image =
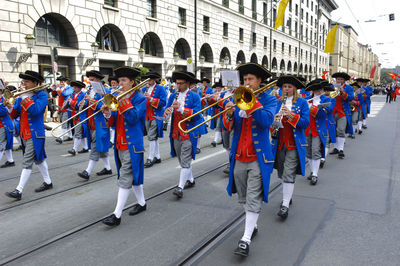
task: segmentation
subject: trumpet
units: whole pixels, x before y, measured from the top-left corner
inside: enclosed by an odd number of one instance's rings
[[[273,139],[277,139],[279,130],[281,128],[283,128],[282,120],[283,116],[283,111],[282,113],[283,106],[285,106],[287,98],[287,95],[285,95],[282,101],[282,104],[280,109],[278,113],[279,115],[279,121],[274,121],[271,126],[271,127],[273,130],[271,136]]]
[[[109,108],[113,111],[114,111],[118,110],[119,104],[119,100],[124,97],[128,94],[137,90],[141,89],[145,86],[149,79],[147,79],[142,82],[136,86],[116,96],[115,96],[111,93],[109,93],[105,94],[105,95],[101,101]],[[87,107],[80,111],[76,114],[56,127],[52,129],[51,133],[53,137],[58,138],[62,137],[63,136],[81,124],[85,122],[93,117],[98,114],[102,110],[99,110],[95,112],[91,115],[78,123],[60,135],[55,135],[55,130],[72,119],[78,115],[79,115],[87,110],[97,103],[98,102],[91,104]],[[115,92],[119,90],[123,88],[121,87],[114,91]]]
[[[9,90],[7,89],[5,90],[3,95],[5,99],[5,101],[12,105],[15,103],[15,99],[20,96],[24,94],[33,92],[34,93],[44,90],[51,86],[51,84],[43,84],[45,85],[40,85],[30,89],[21,91],[17,91],[13,93]]]
[[[245,86],[241,86],[237,88],[232,95],[223,98],[210,105],[191,115],[182,120],[178,123],[178,127],[183,133],[187,134],[192,131],[215,118],[225,113],[236,106],[243,110],[250,110],[254,106],[256,97],[255,95],[268,90],[276,85],[277,81],[276,80],[254,91],[249,88]],[[183,130],[182,123],[188,121],[195,116],[216,105],[232,97],[234,97],[235,104],[231,107],[224,110],[216,114],[210,118],[206,120],[192,128],[188,130]]]

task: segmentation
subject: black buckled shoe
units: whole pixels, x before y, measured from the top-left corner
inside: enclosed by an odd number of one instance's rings
[[[344,159],[345,156],[343,150],[341,150],[340,152],[339,150],[338,158],[340,159]]]
[[[312,176],[310,181],[310,185],[316,185],[318,181],[318,177],[316,176]]]
[[[176,187],[174,191],[173,190],[173,194],[177,196],[178,198],[182,198],[183,196],[183,189],[179,187]]]
[[[334,155],[339,153],[339,150],[336,148],[335,148],[328,154]]]
[[[355,139],[355,135],[353,134],[349,134],[348,137],[354,139]]]
[[[284,220],[288,217],[288,211],[289,209],[287,207],[283,206],[282,205],[278,213],[276,214],[279,216]]]
[[[105,168],[99,172],[98,172],[95,174],[99,176],[106,175],[110,175],[112,174],[112,170],[110,170],[112,169],[108,170]]]
[[[72,141],[74,139],[70,137],[69,137],[64,141]]]
[[[358,133],[360,136],[362,134],[362,130],[359,130]]]
[[[312,174],[314,173],[310,172],[310,174],[307,178],[307,180],[311,180]]]
[[[89,151],[89,149],[83,149],[77,152],[79,154],[88,153]]]
[[[142,206],[139,204],[135,204],[132,209],[129,213],[130,216],[132,216],[140,213],[141,212],[145,211],[147,208],[147,204],[146,204]]]
[[[46,190],[51,189],[53,188],[53,184],[52,183],[48,184],[44,182],[43,183],[40,187],[35,189],[35,192],[41,192]]]
[[[61,138],[56,138],[56,140],[55,141],[60,144],[64,143],[63,142]]]
[[[196,154],[200,154],[201,152],[200,148],[196,148]]]
[[[152,160],[148,159],[147,159],[146,163],[144,165],[145,168],[149,168],[150,167],[154,165],[152,164],[154,164]]]
[[[189,180],[187,180],[184,187],[186,189],[187,188],[191,188],[195,186],[195,180],[192,181],[194,182],[190,182]]]
[[[214,147],[216,147],[217,143],[214,141],[210,144]]]
[[[2,165],[1,164],[0,168],[4,168],[11,167],[15,166],[15,162],[14,161],[12,162],[7,161]]]
[[[283,201],[282,199],[280,206],[281,208],[283,205]],[[289,205],[289,206],[292,205],[292,200],[291,198]]]
[[[68,153],[72,155],[73,156],[77,155],[76,154],[76,151],[73,149],[69,150],[68,149]]]
[[[79,173],[78,172],[78,176],[86,180],[90,179],[89,178],[89,175],[87,171],[85,170],[83,171]]]
[[[363,130],[364,129],[367,129],[367,126],[366,125],[362,125]]]
[[[234,254],[237,255],[243,256],[246,257],[249,255],[249,243],[246,242],[242,240],[241,239],[238,243],[238,247],[235,249]]]
[[[104,224],[110,226],[118,226],[120,224],[121,220],[121,218],[117,218],[115,215],[116,214],[113,214],[109,216],[102,221],[103,223]]]
[[[21,200],[22,194],[21,192],[16,189],[14,191],[10,192],[6,192],[5,195],[11,198],[13,198],[17,200]]]
[[[157,164],[161,163],[161,158],[158,158],[154,157],[153,160],[153,164]]]
[[[322,169],[324,167],[325,161],[326,160],[322,160],[321,159],[319,168]]]

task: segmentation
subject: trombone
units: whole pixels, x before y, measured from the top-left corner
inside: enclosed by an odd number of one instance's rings
[[[134,87],[116,96],[115,97],[112,93],[108,93],[99,101],[103,101],[105,105],[113,111],[119,110],[118,109],[119,105],[119,101],[121,98],[134,91],[139,90],[145,86],[149,79],[146,79]],[[78,115],[79,115],[84,112],[90,108],[94,105],[98,103],[99,102],[94,102],[96,103],[91,104],[84,109],[80,111],[79,112],[62,123],[54,128],[53,128],[51,133],[53,137],[58,138],[62,137],[63,136],[75,128],[88,120],[98,114],[102,110],[99,110],[95,112],[91,115],[78,123],[63,133],[59,135],[55,135],[54,131]],[[123,88],[121,87],[114,91],[114,92],[118,91]]]
[[[17,91],[13,93],[9,90],[7,89],[5,90],[3,95],[6,101],[12,105],[15,103],[15,99],[20,96],[24,94],[32,92],[37,92],[46,89],[52,85],[50,84],[43,84],[45,85],[40,85],[30,89],[21,91]]]
[[[232,95],[225,97],[208,106],[193,114],[180,121],[178,124],[179,129],[185,134],[187,134],[192,131],[215,118],[225,113],[236,106],[243,110],[250,110],[254,106],[256,97],[255,95],[268,90],[276,85],[277,80],[275,80],[265,86],[253,91],[249,88],[245,86],[240,86],[236,89]],[[231,107],[224,110],[216,114],[210,118],[206,120],[192,128],[188,130],[183,130],[182,123],[188,121],[195,116],[216,105],[232,97],[234,97],[235,104]]]

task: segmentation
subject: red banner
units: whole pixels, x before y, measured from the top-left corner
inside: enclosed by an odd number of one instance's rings
[[[331,71],[323,71],[322,77],[320,78],[324,79],[328,79],[326,78],[326,74],[330,72]]]
[[[376,69],[376,65],[374,65],[371,70],[370,78],[372,78],[370,79],[374,78],[375,73]]]
[[[395,90],[396,95],[399,95],[400,97],[400,87],[397,87]]]

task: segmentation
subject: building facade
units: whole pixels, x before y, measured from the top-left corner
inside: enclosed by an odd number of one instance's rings
[[[358,33],[349,25],[334,22],[331,26],[338,25],[335,44],[335,52],[330,54],[330,73],[341,72],[345,72],[356,78],[370,78],[371,76],[371,72],[373,72],[373,77],[371,79],[374,84],[378,84],[380,80],[380,69],[381,67],[378,56],[372,52],[371,48],[358,42]]]
[[[329,69],[329,55],[323,52],[326,36],[329,30],[331,12],[339,6],[332,0],[291,0],[285,12],[284,25],[277,30],[273,29],[279,1],[273,0],[199,0],[195,1],[159,0],[106,0],[0,0],[0,72],[3,79],[12,83],[19,83],[18,73],[30,69],[40,71],[50,83],[57,76],[62,74],[72,79],[81,79],[87,70],[96,69],[107,75],[111,75],[113,68],[124,65],[135,66],[143,66],[161,73],[163,77],[168,76],[176,69],[187,69],[196,70],[197,77],[219,78],[221,69],[234,69],[239,63],[256,62],[265,66],[277,75],[286,74],[294,74],[303,76],[310,80],[321,75],[322,71]],[[32,49],[28,49],[25,37],[30,34],[36,38]],[[93,48],[98,45],[98,52]]]

